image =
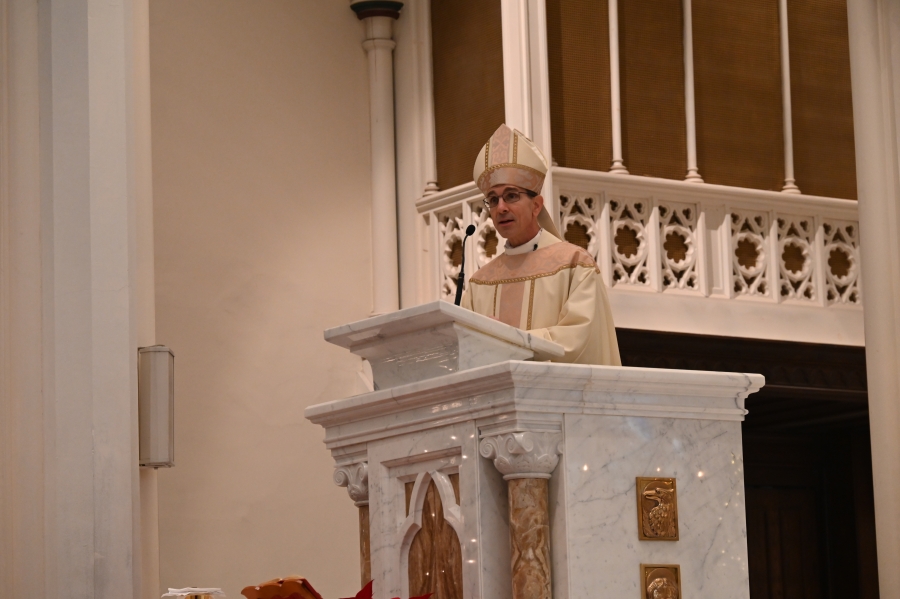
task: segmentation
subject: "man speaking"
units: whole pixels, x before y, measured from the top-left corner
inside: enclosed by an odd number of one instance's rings
[[[538,148],[521,133],[502,124],[484,146],[476,159],[473,177],[485,197],[484,201],[497,232],[507,240],[504,252],[474,274],[463,296],[462,306],[561,345],[566,352],[559,362],[601,365],[621,365],[615,331],[603,281],[597,264],[585,250],[562,240],[539,194],[548,168],[546,160]]]

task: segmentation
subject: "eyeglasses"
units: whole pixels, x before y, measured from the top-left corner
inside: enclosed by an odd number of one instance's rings
[[[493,209],[497,207],[501,198],[507,204],[512,204],[519,201],[522,195],[528,195],[528,197],[533,197],[527,192],[510,189],[506,189],[501,196],[493,195],[487,196],[483,201],[484,205],[489,209]]]

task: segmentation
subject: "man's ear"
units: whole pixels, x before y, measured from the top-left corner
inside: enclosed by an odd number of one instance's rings
[[[533,199],[534,207],[534,216],[537,217],[543,207],[544,201],[542,195],[538,195]]]

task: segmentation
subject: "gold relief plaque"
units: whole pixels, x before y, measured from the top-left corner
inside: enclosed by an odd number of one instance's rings
[[[654,478],[636,477],[636,488],[639,538],[643,540],[660,540],[675,541],[679,540],[676,485],[675,478]]]
[[[641,564],[642,599],[681,599],[680,574],[680,565],[664,564]]]

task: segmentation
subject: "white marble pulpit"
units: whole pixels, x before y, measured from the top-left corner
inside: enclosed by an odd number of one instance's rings
[[[628,598],[667,597],[677,585],[683,598],[745,599],[749,598],[741,432],[745,398],[764,384],[761,375],[575,365],[528,360],[556,356],[553,344],[441,301],[329,330],[325,336],[372,360],[378,391],[308,407],[305,416],[326,429],[325,443],[336,462],[335,482],[347,487],[360,509],[363,576],[370,561],[376,599],[436,591],[436,599],[570,598],[605,597]],[[402,366],[384,366],[395,350],[403,354]],[[484,338],[489,349],[482,352],[475,346]]]

